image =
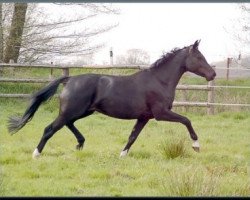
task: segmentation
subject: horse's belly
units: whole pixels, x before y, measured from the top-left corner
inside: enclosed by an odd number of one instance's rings
[[[108,116],[120,119],[137,119],[138,117],[138,115],[133,115],[124,113],[116,112],[112,112],[108,111],[108,112],[101,110],[96,110],[99,112]]]
[[[96,105],[95,110],[103,114],[107,115],[111,117],[122,119],[137,119],[143,116],[147,116],[151,114],[149,112],[146,107],[147,106],[132,104],[134,103],[125,102],[107,101],[108,100],[105,100]]]

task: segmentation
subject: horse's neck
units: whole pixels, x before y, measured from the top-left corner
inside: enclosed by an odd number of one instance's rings
[[[184,63],[183,63],[185,56],[184,52],[180,55],[176,55],[173,59],[167,62],[169,63],[164,64],[156,69],[155,69],[154,73],[157,78],[161,83],[167,87],[176,87],[180,79],[184,73],[185,72],[185,68],[183,66]]]

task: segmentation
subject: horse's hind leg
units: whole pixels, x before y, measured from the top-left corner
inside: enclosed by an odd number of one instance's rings
[[[76,149],[81,150],[83,147],[85,140],[84,136],[80,133],[80,131],[74,126],[74,122],[77,120],[73,120],[75,121],[72,121],[66,124],[66,125],[69,129],[75,136],[78,142],[77,146],[76,144]],[[80,117],[78,117],[80,118],[78,119],[83,118],[92,114],[95,111],[91,111],[86,113]]]
[[[84,137],[74,125],[73,123],[68,123],[66,126],[70,129],[75,136],[78,142],[77,146],[76,144],[76,149],[81,150],[83,147],[84,141],[85,143],[85,139]]]
[[[38,157],[41,153],[45,145],[50,138],[59,130],[65,125],[65,121],[63,117],[62,116],[58,116],[53,122],[44,129],[44,133],[37,147],[33,153],[33,158],[34,158]]]

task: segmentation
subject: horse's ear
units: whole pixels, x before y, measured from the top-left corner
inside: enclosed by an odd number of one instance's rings
[[[196,40],[194,44],[189,47],[189,52],[190,54],[192,50],[197,49],[198,49],[199,44],[201,40]]]
[[[197,49],[201,40],[196,40],[194,44],[193,45],[193,49]]]

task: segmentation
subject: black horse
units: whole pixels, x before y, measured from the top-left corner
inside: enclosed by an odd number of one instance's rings
[[[64,83],[65,87],[60,95],[60,109],[58,117],[49,125],[45,128],[44,133],[37,147],[33,153],[33,157],[38,157],[42,151],[47,141],[60,129],[65,125],[70,129],[75,136],[78,142],[77,149],[82,149],[85,139],[78,129],[74,126],[74,122],[79,119],[86,117],[92,114],[96,111],[115,118],[124,119],[135,119],[137,120],[126,145],[120,155],[125,156],[143,128],[151,118],[162,121],[180,122],[186,126],[193,141],[193,145],[194,150],[199,151],[199,147],[198,138],[193,128],[189,119],[171,111],[175,95],[175,89],[182,75],[187,71],[192,72],[200,76],[205,77],[207,81],[213,80],[216,74],[212,67],[208,64],[205,58],[198,49],[199,41],[197,41],[192,45],[179,49],[175,49],[164,55],[154,63],[149,68],[127,76],[118,76],[94,74],[88,74],[73,76],[64,76],[53,81],[47,86],[33,95],[31,103],[21,118],[17,117],[10,117],[8,129],[10,133],[14,133],[23,127],[33,116],[40,105],[55,94],[60,83]]]

